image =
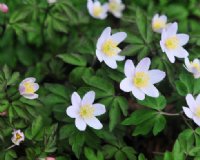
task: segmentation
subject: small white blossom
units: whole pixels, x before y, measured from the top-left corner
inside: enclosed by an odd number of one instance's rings
[[[11,139],[12,142],[16,145],[20,145],[21,142],[24,141],[25,137],[24,138],[24,133],[19,130],[15,130],[12,132],[13,136]]]
[[[188,53],[182,46],[186,44],[189,40],[189,35],[185,34],[177,34],[178,26],[176,22],[174,22],[174,23],[170,25],[162,31],[160,44],[162,51],[166,53],[167,56],[171,63],[174,63],[175,61],[175,57],[181,58],[185,58],[189,55]]]
[[[87,8],[89,12],[90,15],[95,18],[103,20],[104,19],[107,17],[108,8],[107,4],[100,5],[102,4],[97,0],[93,2],[93,0],[88,0],[87,3]]]
[[[109,27],[105,28],[98,40],[97,42],[96,49],[96,55],[98,59],[100,62],[104,61],[110,68],[115,69],[117,68],[117,64],[116,61],[123,61],[125,58],[125,56],[121,56],[118,54],[122,51],[121,50],[118,46],[127,36],[128,35],[124,32],[118,32],[112,35],[111,34],[111,29],[112,28]]]
[[[160,15],[159,17],[159,14],[155,14],[153,18],[152,19],[152,27],[153,31],[158,33],[162,33],[162,30],[168,26],[170,24],[167,24],[167,19],[166,15]]]
[[[200,125],[200,94],[198,95],[196,99],[194,99],[194,97],[190,94],[189,93],[186,97],[186,101],[188,106],[190,107],[188,108],[189,107],[184,107],[183,105],[183,110],[185,114],[186,114],[188,118],[192,119],[199,127]]]
[[[49,4],[52,4],[57,2],[57,0],[47,0]]]
[[[144,100],[145,98],[145,94],[151,97],[157,97],[159,96],[159,92],[155,86],[154,85],[154,84],[159,82],[164,79],[165,75],[166,76],[165,72],[161,71],[157,69],[149,70],[149,69],[151,62],[149,58],[144,58],[137,64],[136,68],[131,60],[127,60],[125,63],[124,71],[126,78],[121,81],[120,85],[120,89],[124,91],[125,92],[132,92],[132,93],[136,98],[140,100]]]
[[[188,58],[185,58],[185,68],[194,75],[194,78],[200,78],[200,60],[198,59],[194,59],[194,60],[190,62]]]
[[[37,83],[33,83],[37,80],[35,78],[31,77],[25,79],[20,83],[19,87],[19,91],[21,95],[28,99],[34,99],[38,98],[38,94],[35,94],[35,92],[39,89],[39,85]]]
[[[103,126],[99,120],[95,117],[104,114],[106,111],[105,106],[99,103],[93,104],[95,99],[95,93],[94,91],[90,91],[85,94],[82,100],[81,99],[77,92],[74,92],[71,97],[71,99],[72,105],[67,108],[66,112],[69,117],[74,118],[75,118],[75,124],[77,128],[81,131],[83,131],[85,130],[87,125],[95,129],[101,129]]]
[[[108,4],[108,8],[109,12],[111,12],[115,17],[120,18],[122,17],[122,13],[125,8],[125,6],[122,2],[122,0],[109,0]]]

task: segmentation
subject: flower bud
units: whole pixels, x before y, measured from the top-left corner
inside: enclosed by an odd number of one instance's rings
[[[7,5],[3,3],[0,3],[0,11],[4,13],[7,13],[9,10]]]

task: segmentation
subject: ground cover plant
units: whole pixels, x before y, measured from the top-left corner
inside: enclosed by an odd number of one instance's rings
[[[200,34],[200,2],[196,0],[155,0],[151,1],[145,0],[101,0],[97,1],[91,0],[19,0],[11,1],[5,0],[0,2],[0,33],[1,37],[0,44],[0,160],[93,160],[200,160],[200,154]]]

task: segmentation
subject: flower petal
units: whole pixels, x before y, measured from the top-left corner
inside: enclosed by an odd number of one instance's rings
[[[151,84],[152,85],[150,85],[147,87],[141,89],[145,94],[151,97],[159,97],[159,92],[155,86]]]
[[[103,57],[102,52],[97,49],[96,52],[97,59],[101,62],[103,61]]]
[[[133,84],[132,83],[130,78],[127,78],[123,79],[120,83],[120,89],[124,91],[124,92],[128,92],[132,91]]]
[[[35,92],[39,89],[39,85],[36,83],[34,83],[34,92]]]
[[[140,90],[134,86],[133,88],[132,86],[132,93],[136,98],[140,100],[144,100],[145,98],[145,94]]]
[[[171,51],[167,51],[165,52],[168,58],[171,63],[174,63],[175,61],[174,53]]]
[[[172,36],[176,35],[178,29],[178,25],[177,22],[175,22],[173,23],[164,29],[165,30],[166,30],[168,36]]]
[[[66,110],[67,115],[72,118],[75,118],[79,116],[79,108],[75,106],[69,106]]]
[[[195,100],[193,96],[191,94],[187,94],[186,99],[186,101],[190,109],[194,114],[196,106],[197,105]]]
[[[199,126],[200,126],[200,118],[196,116],[194,116],[193,119],[195,123]]]
[[[133,77],[135,73],[135,67],[132,60],[126,60],[124,70],[125,75],[128,77]]]
[[[94,116],[98,116],[104,114],[106,111],[105,106],[103,104],[95,103],[97,104],[93,104],[94,108],[95,108],[94,112]]]
[[[38,98],[38,94],[23,94],[24,97],[28,99],[37,99]]]
[[[136,72],[143,72],[148,71],[151,63],[151,60],[147,57],[145,58],[144,58],[140,61],[136,67]]]
[[[127,36],[128,35],[124,32],[118,32],[114,34],[111,36],[111,38],[116,44],[117,42],[117,45],[123,41],[124,41],[124,40]]]
[[[179,58],[185,58],[189,55],[187,51],[182,47],[178,48],[178,49],[173,51],[174,56],[178,57]]]
[[[125,58],[125,56],[117,55],[115,57],[116,61],[123,61]]]
[[[85,119],[86,124],[95,129],[102,129],[103,126],[99,120],[95,117],[87,119]]]
[[[86,128],[86,123],[81,117],[77,117],[75,120],[75,124],[77,128],[81,131],[84,131]]]
[[[83,98],[82,101],[81,105],[84,106],[85,105],[89,105],[87,104],[92,105],[95,99],[95,92],[94,91],[90,91],[86,93]]]
[[[116,61],[110,58],[108,59],[104,59],[105,62],[110,68],[115,69],[117,68],[117,64]]]
[[[185,34],[177,34],[177,36],[179,40],[180,45],[182,46],[186,44],[189,40],[189,35]]]
[[[97,43],[97,49],[101,50],[102,44],[103,44],[105,40],[109,38],[111,33],[111,27],[106,27],[108,28],[105,28],[98,40]]]
[[[152,70],[148,71],[150,78],[151,83],[153,84],[157,83],[161,81],[165,78],[166,74],[166,73],[157,69]]]
[[[183,110],[187,117],[192,119],[193,118],[193,114],[189,108],[187,107],[183,107]]]
[[[81,99],[77,92],[73,92],[72,96],[71,97],[72,106],[80,107],[81,103]]]

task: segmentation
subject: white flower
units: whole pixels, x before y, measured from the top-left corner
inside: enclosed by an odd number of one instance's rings
[[[19,130],[15,130],[12,132],[13,136],[11,139],[12,142],[16,145],[20,145],[21,142],[24,141],[25,137],[24,138],[24,133]]]
[[[39,85],[36,83],[34,83],[36,79],[32,77],[30,77],[25,79],[20,83],[19,88],[20,95],[21,95],[28,99],[34,99],[38,98],[38,94],[35,94],[35,92],[39,89]]]
[[[52,4],[57,2],[57,0],[47,0],[49,4]]]
[[[101,4],[98,0],[97,0],[93,2],[92,0],[88,0],[87,3],[87,8],[89,12],[90,15],[95,18],[100,19],[105,19],[107,16],[108,6],[106,4],[102,5]]]
[[[162,31],[161,39],[160,44],[162,51],[166,53],[167,56],[171,63],[174,63],[175,61],[175,56],[179,58],[185,58],[189,55],[187,51],[181,46],[185,45],[188,41],[189,39],[189,35],[185,34],[177,34],[177,32],[178,26],[176,22],[174,22]]]
[[[69,117],[74,118],[75,118],[75,124],[78,129],[82,131],[83,131],[86,129],[86,125],[88,125],[93,128],[96,129],[101,129],[103,126],[100,122],[96,117],[97,116],[104,114],[106,110],[104,105],[98,103],[94,104],[93,105],[95,98],[95,93],[94,91],[90,91],[85,94],[82,100],[81,99],[77,92],[75,92],[72,94],[71,99],[72,105],[67,108],[66,112]]]
[[[200,60],[198,59],[194,59],[191,63],[188,58],[185,58],[185,68],[194,75],[194,78],[200,78]]]
[[[127,60],[125,63],[124,72],[126,76],[126,78],[121,81],[120,85],[120,89],[126,92],[132,92],[132,93],[136,98],[140,100],[144,100],[145,98],[145,94],[151,97],[157,97],[159,96],[159,92],[155,86],[153,84],[157,83],[164,79],[165,75],[166,76],[165,72],[161,71],[157,69],[149,70],[149,69],[151,62],[149,58],[143,58],[138,64],[136,68],[131,60]]]
[[[121,56],[118,54],[122,51],[121,50],[118,46],[127,36],[128,35],[124,32],[118,32],[112,35],[111,34],[111,29],[112,28],[109,27],[105,28],[98,40],[97,43],[96,48],[96,55],[98,59],[100,62],[104,61],[109,67],[115,69],[117,68],[117,64],[116,61],[123,61],[125,58],[125,56]]]
[[[108,7],[109,12],[111,12],[115,17],[120,18],[122,17],[122,12],[125,8],[125,6],[122,2],[122,0],[109,0]]]
[[[200,126],[200,93],[197,97],[195,101],[194,97],[190,94],[189,93],[186,97],[186,101],[188,106],[190,107],[188,108],[189,107],[184,107],[183,105],[183,110],[185,114],[186,114],[188,118],[193,119],[194,122],[199,126]]]
[[[153,18],[152,19],[152,28],[154,32],[161,33],[164,28],[168,25],[167,23],[167,19],[166,15],[160,15],[159,17],[159,14],[155,14]]]

